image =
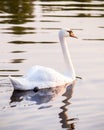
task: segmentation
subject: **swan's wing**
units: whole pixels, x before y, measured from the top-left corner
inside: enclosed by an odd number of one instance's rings
[[[53,82],[55,82],[60,81],[58,82],[64,81],[64,80],[69,82],[69,78],[66,77],[61,74],[53,69],[47,67],[39,66],[35,66],[33,67],[29,70],[29,71],[24,77],[30,81],[43,82],[41,81],[46,82],[50,82],[48,81]]]
[[[40,66],[35,66],[31,68],[27,74],[23,77],[17,78],[13,77],[9,77],[14,87],[14,89],[21,90],[30,90],[36,88],[34,87],[44,88],[48,88],[58,86],[64,85],[68,83],[72,83],[72,79],[66,77],[61,74],[53,69]]]

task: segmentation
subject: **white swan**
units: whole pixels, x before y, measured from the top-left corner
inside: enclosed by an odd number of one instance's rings
[[[58,86],[68,84],[74,83],[72,82],[74,81],[76,77],[72,62],[70,56],[67,46],[66,37],[72,37],[77,38],[72,31],[70,31],[62,29],[62,30],[59,31],[59,38],[61,45],[65,61],[66,64],[68,68],[69,73],[69,77],[67,77],[61,74],[53,69],[41,66],[35,65],[37,66],[33,66],[25,76],[16,78],[14,77],[9,76],[9,78],[15,90],[31,90],[35,88],[35,87],[42,88],[46,88]]]

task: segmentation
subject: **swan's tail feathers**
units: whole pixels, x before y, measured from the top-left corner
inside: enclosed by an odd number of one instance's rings
[[[10,81],[15,90],[18,90],[18,87],[22,85],[20,83],[17,79],[17,78],[9,76]]]

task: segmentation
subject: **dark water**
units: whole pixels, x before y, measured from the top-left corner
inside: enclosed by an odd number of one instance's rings
[[[0,0],[0,130],[9,130],[13,129],[18,130],[22,129],[25,130],[60,130],[64,129],[69,130],[103,130],[104,128],[104,61],[104,4],[103,0],[68,0],[64,1],[62,0],[58,1],[52,0],[8,0]],[[30,67],[37,64],[54,68],[60,72],[65,74],[65,67],[59,43],[58,36],[58,32],[60,28],[71,28],[76,34],[79,38],[78,40],[72,39],[68,40],[70,43],[69,48],[71,52],[71,55],[75,70],[78,76],[82,77],[82,79],[77,79],[77,80],[74,86],[61,86],[54,88],[47,89],[43,89],[36,93],[33,91],[27,91],[23,92],[13,91],[13,88],[8,78],[8,75],[16,76],[21,76],[25,74]]]

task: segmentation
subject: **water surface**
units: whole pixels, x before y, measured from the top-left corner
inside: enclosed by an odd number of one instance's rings
[[[103,61],[104,53],[104,17],[104,4],[103,0],[68,0],[64,1],[62,0],[58,1],[52,0],[17,0],[0,0],[0,102],[0,130],[9,130],[13,129],[17,130],[21,129],[26,130],[60,130],[64,129],[69,130],[89,130],[87,129],[96,130],[104,130],[104,93],[103,95],[104,87],[104,59]],[[41,65],[50,67],[55,69],[61,73],[65,74],[66,72],[63,58],[58,38],[58,31],[62,28],[73,29],[73,30],[79,38],[78,40],[74,39],[67,39],[67,42],[69,42],[69,48],[76,73],[79,76],[83,78],[77,80],[74,86],[58,86],[55,88],[49,88],[43,89],[36,93],[33,91],[28,91],[22,92],[14,91],[12,86],[8,78],[8,74],[16,77],[24,75],[31,66],[36,65]]]

